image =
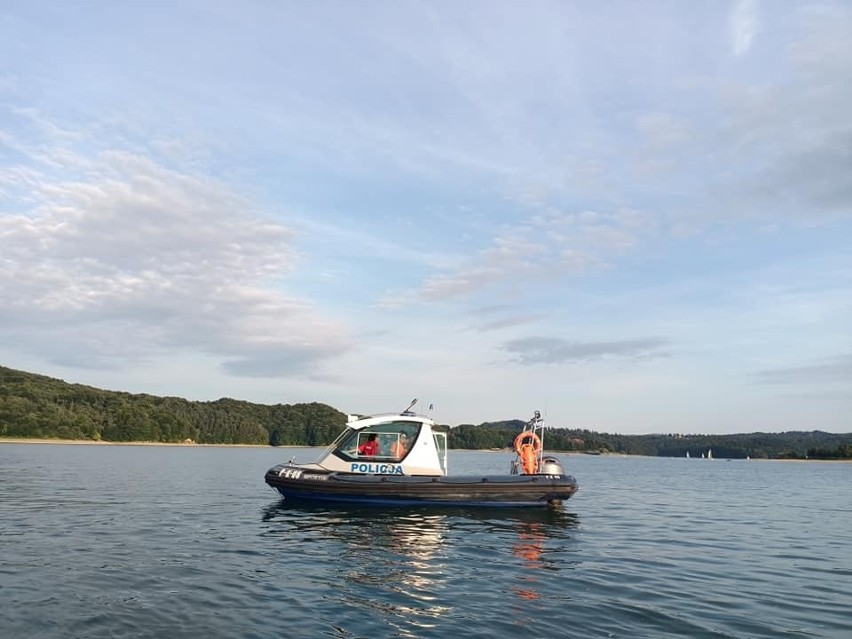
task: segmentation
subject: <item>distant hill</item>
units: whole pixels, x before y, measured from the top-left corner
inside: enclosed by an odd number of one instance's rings
[[[655,434],[647,435],[623,435],[602,433],[583,429],[549,428],[545,434],[545,445],[548,450],[655,456],[699,458],[711,454],[716,458],[777,458],[852,459],[852,433],[836,434],[819,431],[714,435]],[[454,446],[462,448],[498,448],[511,446],[523,421],[485,423],[478,425],[463,425],[452,431]]]
[[[0,366],[0,437],[45,438],[124,442],[135,441],[218,444],[325,445],[330,443],[345,427],[346,415],[333,407],[320,403],[263,405],[225,398],[208,402],[104,390]],[[616,435],[581,429],[547,429],[545,443],[548,450],[684,457],[699,457],[711,450],[715,458],[852,458],[852,434],[835,434],[818,431],[721,435]],[[508,448],[524,424],[520,419],[461,425],[450,431],[450,447],[472,449]]]
[[[346,415],[323,403],[263,405],[224,398],[211,402],[199,402],[176,398],[108,391],[21,371],[0,367],[0,437],[54,438],[116,441],[183,442],[189,440],[197,443],[224,444],[323,445],[331,442],[345,427]]]

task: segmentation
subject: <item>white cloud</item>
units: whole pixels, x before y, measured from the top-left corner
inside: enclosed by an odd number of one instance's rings
[[[809,386],[813,385],[834,384],[850,387],[852,383],[852,355],[841,355],[819,363],[793,367],[769,369],[757,372],[755,376],[760,382],[768,384],[791,384]]]
[[[657,337],[640,338],[610,342],[572,342],[560,338],[536,336],[511,340],[503,344],[503,350],[513,355],[515,361],[522,365],[572,363],[614,358],[621,359],[645,359],[671,356],[664,348],[669,345],[669,339]]]
[[[287,275],[298,261],[291,230],[256,213],[251,204],[212,179],[167,168],[148,157],[119,150],[106,150],[89,160],[71,163],[79,173],[77,179],[56,179],[51,160],[68,153],[51,148],[40,154],[42,170],[15,165],[1,172],[0,182],[27,186],[32,192],[33,207],[0,218],[0,292],[5,310],[0,319],[6,344],[43,354],[48,360],[102,367],[191,349],[215,355],[235,374],[277,375],[310,372],[322,361],[349,348],[344,326],[314,311],[310,303],[287,296],[273,282]]]
[[[730,22],[732,45],[734,54],[738,56],[745,54],[751,48],[753,40],[758,30],[758,4],[757,0],[736,0],[732,8]]]
[[[611,261],[633,250],[645,238],[658,234],[657,221],[635,210],[619,210],[612,212],[584,210],[575,213],[564,211],[552,206],[545,206],[544,210],[532,212],[529,217],[494,237],[489,245],[477,252],[451,273],[436,274],[426,279],[418,294],[420,298],[428,300],[446,300],[470,295],[499,284],[518,285],[526,281],[576,276],[589,270],[605,268]]]
[[[637,128],[644,137],[647,146],[660,148],[677,146],[689,141],[691,135],[690,126],[684,119],[668,113],[658,112],[641,113],[637,118]]]

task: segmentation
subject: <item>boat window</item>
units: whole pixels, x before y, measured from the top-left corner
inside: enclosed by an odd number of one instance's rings
[[[353,430],[340,440],[334,452],[336,456],[349,461],[367,458],[371,460],[398,462],[405,458],[410,451],[420,429],[420,424],[408,421],[392,421],[378,424],[359,430]]]
[[[440,465],[442,473],[445,475],[447,474],[447,437],[446,433],[438,432],[434,432],[433,437],[438,455]]]

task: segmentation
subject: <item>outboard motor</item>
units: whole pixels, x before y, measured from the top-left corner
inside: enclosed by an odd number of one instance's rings
[[[565,474],[564,469],[560,461],[556,457],[550,456],[542,456],[540,467],[538,473],[548,475],[558,475],[560,476]]]

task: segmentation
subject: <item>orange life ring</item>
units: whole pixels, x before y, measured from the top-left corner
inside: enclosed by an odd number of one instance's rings
[[[534,454],[538,455],[538,454],[542,449],[542,442],[538,435],[530,431],[524,431],[519,434],[514,441],[514,449],[519,456],[522,455],[521,446],[525,444],[525,439],[530,439]]]

